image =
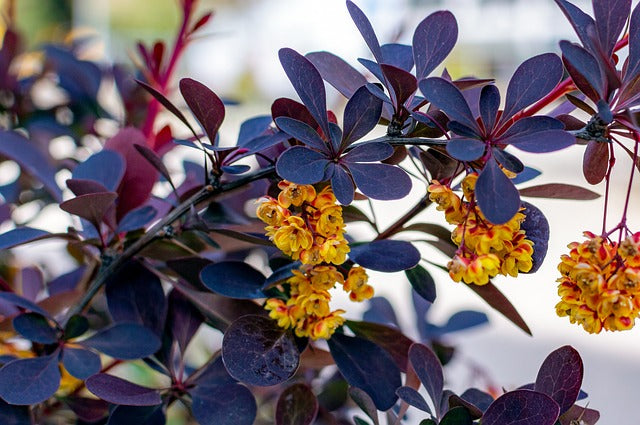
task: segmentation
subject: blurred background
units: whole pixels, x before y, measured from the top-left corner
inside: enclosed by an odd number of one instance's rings
[[[538,273],[513,279],[501,278],[495,282],[527,321],[534,335],[530,337],[493,311],[462,284],[456,284],[435,267],[430,269],[437,282],[438,298],[430,314],[436,323],[462,308],[479,310],[489,314],[490,325],[453,335],[448,342],[459,347],[458,355],[446,371],[447,386],[455,391],[474,385],[489,385],[510,389],[535,380],[538,367],[549,352],[568,343],[581,353],[585,366],[584,390],[589,394],[590,407],[601,411],[601,424],[633,425],[638,423],[631,406],[640,374],[640,325],[632,331],[591,335],[555,314],[557,263],[571,241],[581,241],[583,230],[601,231],[603,198],[592,201],[531,200],[546,214],[552,228],[547,261]],[[341,56],[362,71],[356,59],[371,56],[351,20],[342,0],[311,1],[297,0],[201,0],[200,9],[213,9],[216,14],[185,54],[177,74],[202,81],[220,96],[239,102],[229,107],[222,129],[223,142],[235,140],[239,125],[245,118],[269,111],[270,102],[277,97],[296,97],[277,59],[277,50],[288,46],[302,53],[325,49]],[[545,52],[560,52],[556,42],[562,39],[576,40],[573,30],[552,0],[357,0],[358,4],[370,19],[381,42],[410,42],[414,27],[431,12],[444,8],[453,12],[459,23],[458,45],[444,63],[453,78],[473,75],[483,78],[494,78],[503,89],[518,64],[528,57]],[[94,38],[86,52],[87,58],[130,63],[138,39],[148,43],[160,39],[171,41],[180,18],[176,0],[21,0],[14,3],[18,27],[27,37],[27,43],[36,49],[40,43],[64,39],[70,32]],[[533,183],[563,182],[587,186],[582,174],[582,147],[576,146],[554,154],[538,155],[517,154],[526,164],[544,172]],[[408,330],[415,319],[409,315],[410,287],[403,275],[372,275],[370,280],[379,295],[389,296],[401,320]],[[620,155],[612,186],[609,224],[616,224],[620,219],[631,163]],[[17,251],[25,263],[43,261],[53,275],[67,271],[65,261],[51,261],[51,251],[60,246],[48,241]],[[375,207],[380,220],[389,223],[426,190],[416,184],[409,200],[392,203],[378,202]],[[629,227],[640,231],[640,186],[634,184]],[[53,224],[54,211],[39,227],[65,232],[68,218],[65,213]],[[328,87],[330,109],[340,110],[345,100]],[[443,216],[434,210],[424,213],[425,219],[445,225]],[[358,318],[365,306],[359,311],[348,303],[348,317]],[[573,2],[590,13],[590,1]],[[591,189],[604,194],[604,183]],[[434,261],[446,265],[446,259],[436,256]]]

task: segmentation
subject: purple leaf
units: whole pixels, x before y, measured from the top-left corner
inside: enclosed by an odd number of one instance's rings
[[[29,405],[39,403],[45,401],[55,393],[59,386],[61,377],[58,362],[58,358],[59,352],[56,350],[52,355],[25,359],[20,359],[9,362],[0,369],[0,397],[5,401],[14,405]]]
[[[583,174],[588,183],[594,185],[600,183],[605,177],[609,168],[609,160],[610,144],[591,140],[588,143],[583,156]]]
[[[604,98],[604,80],[597,60],[591,53],[579,45],[563,40],[559,43],[563,55],[563,59],[571,66],[567,68],[573,78],[572,68],[586,80],[587,84],[593,89],[598,96],[598,99],[591,99],[595,101]],[[585,93],[588,97],[590,93]]]
[[[500,120],[501,124],[505,122],[517,112],[525,108],[541,98],[552,90],[562,78],[563,70],[562,62],[557,55],[551,53],[547,53],[532,57],[521,64],[516,70],[509,83],[507,90],[504,110]]]
[[[341,145],[341,151],[352,143],[368,134],[378,123],[382,110],[382,101],[374,95],[363,85],[354,93],[345,106],[343,122],[343,139]]]
[[[440,416],[440,401],[442,397],[444,379],[443,374],[442,367],[438,358],[429,347],[422,344],[417,343],[412,345],[409,351],[409,359],[413,368],[421,381],[435,406],[437,415]]]
[[[637,77],[640,70],[640,6],[636,5],[631,15],[629,27],[629,51],[627,64],[624,75],[625,82],[627,83]]]
[[[510,144],[519,149],[527,152],[540,153],[552,152],[566,148],[575,144],[576,139],[574,135],[563,130],[547,130],[530,134],[523,134],[514,136],[507,139],[501,140],[501,143]]]
[[[610,57],[612,53],[619,36],[625,25],[630,12],[631,4],[631,0],[610,0],[606,1],[593,1],[594,16],[598,35],[606,58]]]
[[[86,269],[86,266],[82,266],[75,269],[70,272],[63,274],[57,277],[48,283],[47,286],[50,296],[74,290],[82,277]]]
[[[486,133],[490,133],[495,124],[498,110],[500,105],[500,94],[498,88],[493,85],[488,85],[483,87],[480,95],[479,104],[479,110]]]
[[[259,271],[248,264],[240,261],[224,261],[208,265],[201,270],[200,275],[200,279],[205,286],[212,291],[230,298],[243,299],[256,299],[265,297],[262,288],[266,277]]]
[[[456,332],[479,326],[488,323],[487,315],[481,312],[469,310],[463,310],[453,314],[442,327],[437,328],[432,334],[435,336],[439,336],[444,334]]]
[[[198,387],[205,388],[212,388],[230,384],[237,383],[237,381],[229,375],[223,363],[221,355],[211,359],[199,370],[189,377],[189,381],[193,381]]]
[[[581,423],[585,425],[595,425],[600,418],[600,414],[598,411],[577,405],[574,405],[558,419],[561,425],[574,425],[577,423]]]
[[[340,127],[334,122],[329,123],[330,140],[333,152],[339,152],[342,139],[342,131]]]
[[[18,307],[37,313],[47,318],[51,319],[50,315],[46,311],[36,304],[14,293],[8,292],[0,292],[0,300],[3,300]]]
[[[90,180],[101,184],[106,189],[103,191],[115,191],[118,187],[124,175],[125,169],[125,162],[121,155],[117,152],[106,149],[94,154],[84,161],[79,163],[74,169],[72,173],[73,179],[80,180]]]
[[[215,144],[216,136],[219,128],[225,116],[225,110],[223,102],[216,94],[203,84],[190,78],[185,78],[180,80],[179,87],[181,93],[190,109],[201,125],[208,137],[211,144]]]
[[[411,180],[407,174],[400,168],[389,164],[379,164],[375,163],[371,164],[350,163],[348,166],[351,174],[356,185],[364,195],[374,199],[383,200],[392,200],[401,199],[409,193],[412,185]]]
[[[394,391],[401,386],[400,370],[388,353],[373,342],[359,337],[351,337],[337,332],[328,340],[329,348],[339,370],[349,384],[365,391],[372,399],[378,410],[387,410],[394,405],[398,398]]]
[[[131,261],[109,278],[106,284],[105,291],[109,312],[115,322],[126,322],[137,323],[144,326],[148,329],[153,330],[157,336],[161,336],[163,332],[168,306],[167,300],[159,277],[137,261]]]
[[[472,404],[483,412],[489,407],[494,400],[491,395],[483,391],[479,390],[475,388],[469,388],[460,395],[460,398]]]
[[[372,26],[365,14],[351,1],[347,0],[346,5],[349,13],[351,17],[373,55],[378,63],[383,63],[384,61],[381,48]]]
[[[63,351],[63,356],[62,358],[65,369],[72,375],[77,378],[83,380],[101,371],[101,363],[99,355],[89,350],[78,348],[65,347]]]
[[[566,345],[550,353],[541,366],[536,379],[535,386],[535,391],[546,394],[556,401],[560,407],[560,414],[566,412],[574,403],[578,396],[582,382],[584,369],[582,360],[578,352],[573,347]]]
[[[416,266],[420,260],[420,253],[412,244],[406,241],[383,239],[357,245],[352,247],[349,256],[353,261],[368,269],[389,273],[410,269]],[[388,254],[393,252],[393,256]]]
[[[464,97],[458,88],[450,82],[442,78],[436,77],[432,77],[419,81],[419,86],[426,99],[449,116],[451,120],[457,121],[479,133],[477,123]]]
[[[476,200],[481,211],[490,222],[494,224],[503,224],[509,221],[518,211],[520,207],[520,201],[519,192],[500,168],[495,160],[490,159],[477,179],[476,188]]]
[[[252,425],[255,420],[257,412],[257,407],[255,399],[251,391],[246,387],[235,383],[212,387],[196,387],[191,393],[193,402],[192,407],[193,415],[200,425]]]
[[[67,187],[77,196],[94,193],[105,192],[110,192],[107,188],[97,181],[85,179],[68,179],[66,182]]]
[[[109,411],[108,407],[109,407],[108,403],[102,400],[92,398],[69,396],[64,399],[65,404],[82,420],[91,423],[97,422],[106,417]]]
[[[549,240],[549,224],[543,213],[535,206],[527,202],[522,202],[524,209],[522,212],[525,216],[525,220],[521,225],[521,229],[525,231],[527,239],[531,240],[534,244],[532,258],[532,269],[526,273],[534,273],[539,269],[543,262],[547,252]]]
[[[64,211],[76,215],[85,219],[93,224],[95,228],[99,231],[100,225],[109,209],[113,206],[118,195],[113,192],[97,192],[78,196],[63,202],[58,206]]]
[[[524,320],[506,297],[490,282],[485,285],[470,285],[469,288],[479,295],[491,307],[505,316],[509,320],[521,329],[527,334],[531,335],[531,331]]]
[[[104,400],[114,404],[129,406],[154,406],[162,403],[160,396],[156,390],[138,385],[114,376],[103,373],[99,373],[88,378],[85,383],[88,390],[95,395]]]
[[[58,340],[58,335],[55,329],[52,327],[44,316],[36,313],[25,313],[17,316],[12,321],[14,329],[25,338],[31,341],[43,344],[55,344]]]
[[[284,390],[280,395],[276,404],[275,419],[276,425],[311,425],[315,420],[319,407],[319,403],[312,390],[305,384],[299,383],[291,386]]]
[[[423,298],[431,303],[435,302],[436,296],[436,290],[435,281],[427,270],[418,264],[413,268],[405,270],[405,274],[415,292]]]
[[[416,66],[416,77],[419,81],[424,78],[432,72],[448,55],[453,48],[457,40],[458,30],[456,19],[450,11],[438,11],[428,16],[422,21],[417,26],[413,36],[413,53]]]
[[[248,149],[248,153],[252,153],[259,152],[279,144],[285,141],[290,138],[286,133],[282,132],[277,133],[258,137],[246,143],[243,147]]]
[[[55,237],[55,235],[43,230],[27,227],[20,227],[4,233],[0,235],[0,249],[7,249],[27,243],[51,237]]]
[[[302,146],[293,146],[281,154],[276,164],[276,172],[284,179],[299,184],[313,184],[323,180],[325,173],[325,169],[329,163],[328,159],[325,156],[318,152]]]
[[[25,298],[32,300],[35,300],[39,294],[44,288],[44,278],[41,270],[36,267],[25,267],[20,270],[19,278],[17,287]]]
[[[387,143],[379,142],[365,142],[353,146],[340,160],[348,163],[369,162],[375,162],[384,160],[390,157],[394,151],[393,147]]]
[[[275,119],[275,123],[279,128],[290,136],[304,143],[310,147],[322,152],[327,152],[328,148],[327,144],[313,128],[304,122],[291,118],[282,116]]]
[[[1,400],[0,401],[0,422],[4,425],[32,425],[30,410],[28,406],[19,406],[11,405]]]
[[[118,405],[111,409],[108,421],[106,425],[166,425],[166,419],[162,404],[154,406],[138,406]]]
[[[289,379],[296,371],[299,365],[300,355],[291,334],[278,326],[274,321],[264,316],[250,315],[245,315],[234,321],[225,333],[222,345],[222,357],[226,368],[231,376],[250,385],[269,386],[281,383]]]
[[[590,16],[568,1],[562,0],[555,0],[556,2],[571,24],[583,45],[591,51],[594,51],[592,37],[595,36],[596,29],[594,20]]]
[[[306,58],[310,60],[322,76],[322,78],[339,91],[345,97],[350,99],[359,88],[367,84],[367,79],[354,68],[340,57],[328,52],[320,51],[322,52],[312,52],[307,54]]]
[[[284,48],[279,51],[279,59],[289,79],[302,102],[319,125],[325,136],[329,136],[329,128],[327,115],[326,96],[324,85],[321,75],[311,62],[303,56],[291,49]]]
[[[342,165],[330,163],[328,170],[332,170],[331,183],[332,188],[337,200],[343,205],[349,205],[353,201],[355,188],[351,177]]]
[[[431,411],[426,401],[423,397],[419,392],[412,388],[407,386],[399,387],[396,393],[401,399],[408,404],[419,409],[420,410],[431,414]]]
[[[417,91],[417,80],[412,74],[400,68],[385,64],[381,64],[380,67],[390,88],[391,96],[396,111],[400,111],[405,102]]]
[[[161,342],[154,332],[147,328],[137,323],[118,323],[102,329],[89,338],[79,343],[92,348],[114,358],[124,360],[130,360],[142,358],[152,355],[160,348]]]
[[[454,133],[465,138],[478,139],[482,138],[478,132],[456,121],[449,121],[447,124],[448,129]]]
[[[454,158],[461,161],[473,161],[483,156],[486,149],[486,145],[484,141],[470,138],[452,138],[446,145],[447,152]]]
[[[351,386],[349,389],[349,395],[351,398],[369,418],[373,421],[374,425],[379,425],[378,415],[378,411],[371,397],[364,391],[357,387]]]
[[[391,101],[389,97],[385,93],[382,89],[379,83],[367,83],[365,87],[369,90],[372,94],[383,102],[383,110],[382,117],[385,117],[384,112],[384,108],[387,107],[391,108],[391,113],[392,111]]]
[[[518,120],[503,133],[500,136],[500,144],[502,140],[523,135],[528,135],[547,130],[562,130],[565,128],[563,123],[557,119],[546,116],[535,116],[531,117],[525,117]]]
[[[370,322],[398,328],[398,321],[392,306],[388,300],[384,297],[374,297],[369,300],[369,309],[363,313],[363,321]]]
[[[384,59],[384,63],[401,69],[410,73],[414,65],[413,51],[411,46],[397,43],[389,43],[381,46],[382,55]]]
[[[506,169],[514,173],[519,173],[524,170],[524,166],[518,158],[504,150],[496,147],[495,146],[492,150],[493,155],[500,165]]]
[[[265,134],[270,127],[273,119],[270,115],[261,115],[245,120],[240,126],[239,132],[236,145],[242,147],[252,140]]]
[[[353,332],[357,336],[375,343],[389,353],[402,372],[406,372],[408,363],[408,353],[409,349],[414,342],[397,329],[382,324],[348,320],[347,319],[346,324]]]
[[[511,180],[515,185],[527,182],[535,178],[541,174],[539,170],[526,166],[525,166],[522,172],[519,173],[516,177]]]
[[[546,395],[538,392],[527,390],[516,390],[505,393],[492,403],[483,415],[482,420],[482,425],[554,425],[559,415],[559,407],[556,402]]]
[[[155,218],[158,212],[152,205],[146,205],[130,211],[121,219],[115,232],[116,233],[122,233],[140,229],[143,228]]]
[[[544,198],[560,199],[579,200],[591,200],[599,198],[599,194],[583,187],[564,183],[548,183],[520,189],[521,196],[537,197]]]
[[[190,303],[186,297],[176,290],[172,290],[169,294],[168,299],[168,310],[167,319],[171,329],[171,337],[177,342],[182,354],[184,353],[189,343],[199,328],[204,319],[201,313]]]
[[[55,170],[41,151],[28,139],[16,132],[4,130],[0,130],[0,138],[2,141],[0,144],[0,154],[11,159],[20,165],[22,169],[36,178],[43,184],[45,188],[54,198],[58,202],[62,201],[62,193],[55,180]]]

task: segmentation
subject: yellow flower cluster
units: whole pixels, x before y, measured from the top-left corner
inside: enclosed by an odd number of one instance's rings
[[[525,231],[520,228],[525,218],[524,214],[518,212],[509,222],[499,225],[493,224],[486,219],[475,203],[475,185],[478,173],[471,173],[466,176],[462,182],[463,199],[454,193],[451,188],[434,180],[428,188],[430,200],[437,204],[436,210],[444,211],[446,221],[457,226],[452,233],[452,240],[459,247],[454,257],[447,265],[450,277],[457,282],[463,281],[468,284],[486,285],[489,279],[499,274],[517,277],[518,273],[530,271],[532,267],[533,241],[526,239]]]
[[[558,293],[562,299],[556,306],[556,311],[559,316],[568,316],[571,323],[578,323],[589,333],[599,333],[602,329],[614,331],[631,329],[640,312],[640,232],[633,234],[619,244],[589,232],[585,232],[586,241],[581,243],[575,242],[568,245],[570,252],[562,256],[558,269],[563,276],[559,279]]]
[[[278,184],[280,192],[277,198],[265,197],[258,207],[256,216],[266,223],[266,234],[281,251],[295,260],[299,260],[304,265],[298,270],[293,270],[293,276],[286,281],[289,286],[289,298],[285,300],[278,298],[271,298],[266,301],[265,308],[280,327],[294,330],[296,336],[328,339],[345,320],[342,316],[344,310],[331,310],[329,304],[331,297],[329,290],[340,284],[351,300],[358,302],[371,298],[374,292],[373,288],[368,284],[368,277],[364,268],[357,266],[352,267],[346,276],[331,264],[340,265],[346,261],[346,255],[350,250],[344,235],[344,225],[341,206],[336,204],[336,199],[330,187],[325,187],[318,194],[312,185],[299,185],[284,181]]]
[[[305,264],[311,264],[330,263],[338,265],[344,263],[347,254],[350,250],[347,242],[344,237],[344,222],[342,216],[342,207],[336,204],[336,199],[330,187],[326,187],[318,194],[312,185],[298,185],[283,180],[277,185],[281,190],[277,199],[265,197],[257,209],[257,217],[267,224],[266,233],[277,247],[286,255]]]

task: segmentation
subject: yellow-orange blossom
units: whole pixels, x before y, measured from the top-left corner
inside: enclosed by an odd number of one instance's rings
[[[291,329],[300,337],[322,338],[327,339],[344,323],[343,310],[330,310],[329,304],[331,297],[329,290],[340,284],[352,301],[361,301],[373,297],[373,288],[367,283],[368,279],[366,272],[362,267],[354,266],[348,272],[346,278],[334,265],[343,264],[350,249],[344,235],[344,225],[341,206],[336,204],[336,199],[330,187],[325,187],[318,194],[312,185],[299,185],[282,180],[278,185],[280,192],[277,198],[264,197],[257,209],[257,217],[267,224],[265,228],[266,234],[284,254],[303,264],[287,282],[290,286],[289,299],[271,298],[266,301],[265,308],[270,311],[270,317],[276,320],[280,327]]]

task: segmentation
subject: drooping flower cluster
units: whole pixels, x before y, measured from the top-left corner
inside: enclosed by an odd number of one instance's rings
[[[312,185],[298,185],[283,180],[277,185],[281,190],[277,198],[265,197],[257,208],[257,217],[267,224],[265,228],[267,235],[282,252],[303,264],[286,282],[289,287],[289,299],[271,298],[266,301],[265,307],[270,313],[270,317],[277,321],[278,326],[288,329],[293,329],[297,336],[328,339],[345,320],[342,316],[344,310],[330,310],[331,295],[329,291],[337,285],[347,292],[351,300],[358,302],[371,298],[374,292],[372,287],[368,284],[368,277],[364,268],[356,266],[350,268],[346,276],[333,265],[343,264],[350,249],[344,235],[344,223],[342,215],[342,207],[336,203],[336,199],[330,187],[326,187],[318,193]]]
[[[532,267],[533,241],[526,239],[525,231],[520,228],[525,216],[519,211],[508,223],[497,225],[489,222],[476,205],[474,193],[477,174],[472,172],[466,176],[462,182],[463,199],[454,193],[451,188],[434,180],[428,188],[430,200],[437,204],[436,210],[444,211],[446,221],[457,226],[452,233],[452,240],[459,247],[454,257],[447,265],[450,277],[457,282],[463,281],[468,284],[484,285],[488,283],[489,279],[499,274],[517,277],[518,273],[530,271]]]
[[[613,331],[631,329],[640,312],[640,232],[633,234],[619,244],[589,232],[585,232],[586,241],[581,243],[575,242],[568,245],[570,252],[562,256],[558,269],[563,276],[559,279],[558,293],[562,299],[556,306],[557,315],[568,316],[571,323],[579,323],[588,333],[598,333],[603,329]]]

